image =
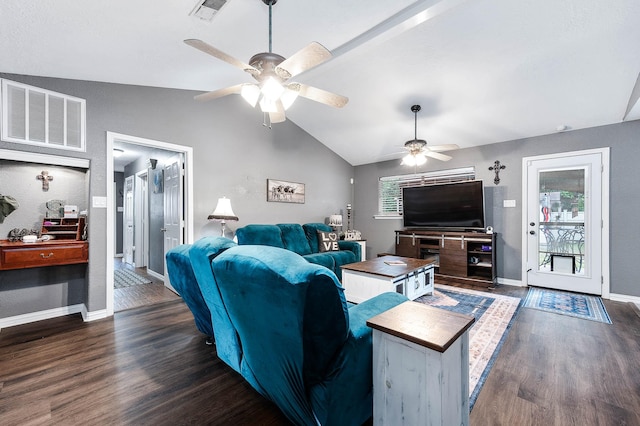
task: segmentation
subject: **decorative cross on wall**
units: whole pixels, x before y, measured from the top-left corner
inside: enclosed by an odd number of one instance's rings
[[[494,184],[498,185],[500,182],[499,171],[505,169],[506,167],[507,166],[501,164],[499,160],[494,161],[494,166],[487,168],[491,171],[495,171],[495,173]]]
[[[49,176],[48,171],[43,170],[40,175],[35,176],[37,179],[42,181],[42,187],[43,191],[48,191],[49,189],[49,183],[52,179],[53,181],[53,176]]]

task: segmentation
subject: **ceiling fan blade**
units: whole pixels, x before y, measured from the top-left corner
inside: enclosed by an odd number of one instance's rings
[[[341,108],[348,103],[348,98],[344,96],[336,94],[303,84],[297,83],[287,85],[289,89],[298,91],[299,95],[308,99],[328,105],[337,108]]]
[[[204,42],[200,40],[196,39],[188,39],[183,41],[188,45],[217,58],[254,75],[261,73],[256,68],[237,59]]]
[[[205,93],[195,96],[194,99],[200,101],[206,101],[214,99],[233,94],[240,94],[244,84],[237,84],[239,85],[232,86],[225,88]]]
[[[444,151],[459,149],[459,146],[455,144],[441,144],[443,145],[438,145],[430,146],[432,145],[427,146],[428,150],[433,151],[439,152]]]
[[[332,57],[332,55],[330,51],[320,44],[316,42],[313,42],[308,45],[292,55],[292,56],[285,60],[276,67],[276,72],[282,78],[287,79],[312,68],[324,62]]]
[[[436,152],[429,151],[425,151],[422,153],[426,156],[443,161],[448,161],[452,159],[452,157],[447,155]]]

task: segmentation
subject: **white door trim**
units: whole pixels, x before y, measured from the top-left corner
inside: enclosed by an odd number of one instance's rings
[[[579,156],[591,154],[601,154],[602,160],[602,215],[602,298],[608,299],[610,296],[610,276],[609,203],[610,181],[609,177],[610,163],[610,147],[601,148],[528,157],[523,157],[522,162],[522,224],[521,228],[522,236],[522,270],[521,272],[523,285],[528,286],[527,261],[527,242],[526,234],[528,231],[528,219],[527,215],[528,211],[527,183],[528,183],[527,165],[528,161],[547,160],[572,156]]]
[[[107,131],[106,136],[106,174],[108,182],[112,181],[114,172],[113,161],[113,146],[115,141],[119,141],[184,153],[185,172],[184,204],[185,214],[185,243],[193,243],[194,239],[193,206],[193,148],[186,146]],[[107,226],[106,233],[107,237],[106,256],[105,262],[106,266],[105,282],[106,292],[106,316],[112,316],[114,312],[113,287],[113,254],[115,242],[113,238],[115,223],[115,216],[113,209],[107,208]],[[113,205],[114,191],[110,183],[107,187],[107,206]]]
[[[134,216],[134,239],[135,243],[134,262],[136,268],[149,266],[147,257],[148,251],[148,240],[147,236],[148,224],[148,170],[143,170],[135,174],[134,189],[134,211],[136,212]]]

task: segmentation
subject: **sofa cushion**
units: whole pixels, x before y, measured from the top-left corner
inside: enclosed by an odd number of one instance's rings
[[[333,272],[323,267],[309,263],[300,256],[288,250],[261,246],[242,245],[227,250],[212,262],[213,272],[217,279],[224,304],[237,331],[244,354],[241,372],[254,388],[277,404],[295,424],[316,424],[306,388],[309,384],[319,383],[323,378],[331,375],[334,360],[349,336],[348,310],[342,287]],[[368,376],[371,368],[368,364]]]
[[[236,230],[236,235],[239,245],[265,245],[274,247],[285,248],[282,237],[281,228],[275,225],[259,224],[250,224]]]
[[[311,263],[327,267],[328,268],[333,271],[337,268],[333,257],[327,255],[323,253],[312,253],[302,257],[310,263]]]
[[[212,271],[211,263],[219,254],[236,245],[233,241],[223,237],[203,237],[195,242],[189,249],[189,255],[192,267],[203,297],[209,309],[216,343],[216,352],[219,358],[239,373],[242,356],[242,349],[230,319],[225,309],[219,292],[217,283]]]
[[[317,231],[318,244],[320,253],[332,251],[339,251],[340,249],[338,242],[339,240],[338,233],[335,232]]]
[[[277,224],[281,231],[284,248],[303,256],[311,253],[310,246],[303,228],[300,224],[294,224]]]
[[[308,223],[302,225],[306,235],[312,253],[318,253],[319,251],[318,236],[317,232],[319,231],[328,232],[332,231],[331,227],[323,223]]]
[[[187,244],[183,244],[170,249],[166,254],[167,272],[172,286],[178,293],[193,313],[196,326],[200,332],[212,338],[214,333],[211,321],[211,313],[204,299],[194,273],[190,259],[189,253],[191,245]]]

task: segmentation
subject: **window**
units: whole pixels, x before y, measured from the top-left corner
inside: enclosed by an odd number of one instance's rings
[[[11,142],[22,143],[68,150],[85,151],[85,134],[86,100],[7,80],[2,80],[2,127],[1,132],[2,140]]]
[[[379,202],[377,219],[388,218],[401,218],[403,209],[402,198],[402,188],[428,185],[442,183],[458,182],[470,180],[475,180],[475,167],[467,167],[463,168],[453,169],[416,174],[382,177],[379,179],[378,190],[378,198]]]

